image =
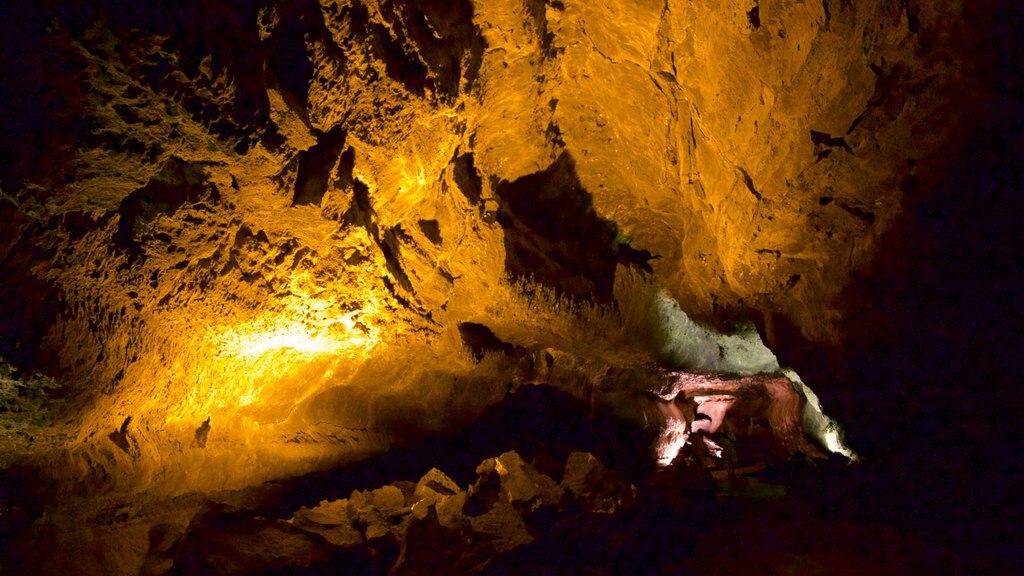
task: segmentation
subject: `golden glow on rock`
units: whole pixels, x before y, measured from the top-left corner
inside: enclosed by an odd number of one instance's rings
[[[210,339],[219,346],[219,354],[246,360],[255,360],[273,352],[286,351],[297,357],[311,358],[322,354],[338,354],[350,357],[365,357],[379,341],[378,337],[358,319],[362,309],[319,324],[300,318],[290,318],[286,316],[259,319],[215,332]]]
[[[204,358],[192,370],[184,369],[178,374],[191,382],[185,395],[168,416],[167,421],[189,420],[219,410],[255,409],[262,415],[257,420],[283,415],[277,409],[316,392],[322,384],[339,366],[366,361],[381,341],[376,303],[367,301],[361,309],[349,310],[327,299],[293,297],[280,311],[269,311],[255,318],[211,328],[199,337],[197,358]]]

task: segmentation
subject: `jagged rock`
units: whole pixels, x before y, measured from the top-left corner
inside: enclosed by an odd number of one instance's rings
[[[397,526],[402,522],[402,517],[410,512],[404,505],[404,497],[399,489],[393,486],[387,486],[371,491],[354,491],[349,499],[349,510],[354,518],[355,525],[363,531],[367,540],[371,540],[384,537],[393,532],[402,530]]]
[[[272,570],[300,569],[319,561],[325,561],[330,555],[330,547],[327,542],[284,521],[259,518],[248,512],[213,505],[195,516],[181,540],[166,553],[172,560],[172,565],[165,573],[169,575],[182,575],[208,573],[230,575],[240,575]]]
[[[377,508],[386,517],[392,517],[400,515],[405,511],[405,497],[400,488],[394,485],[390,485],[371,491],[373,506]]]
[[[573,452],[569,457],[561,484],[569,492],[587,509],[593,512],[611,514],[633,505],[637,496],[636,487],[622,479],[619,475],[606,467],[590,453]]]
[[[501,482],[502,493],[509,502],[517,505],[521,503],[526,505],[527,509],[534,509],[540,506],[557,504],[561,499],[563,491],[556,481],[549,477],[536,471],[533,467],[525,463],[515,451],[503,454],[493,461],[494,469],[499,475]],[[489,460],[481,466],[488,466]]]
[[[415,519],[410,525],[404,540],[405,544],[395,570],[397,574],[426,576],[442,573],[456,574],[465,572],[465,567],[459,568],[460,560],[465,554],[470,537],[468,533],[468,526],[445,524],[441,523],[435,510],[431,507],[426,509],[424,515]]]
[[[318,534],[335,546],[346,547],[352,547],[362,544],[365,540],[362,532],[354,527],[354,518],[351,513],[348,499],[343,499],[331,502],[323,502],[315,508],[311,509],[304,507],[300,508],[291,519],[292,524],[304,530]]]
[[[487,512],[470,518],[470,522],[473,532],[486,536],[485,542],[496,552],[501,553],[532,542],[534,538],[519,511],[508,501],[497,501]]]
[[[463,511],[466,505],[468,496],[467,492],[459,492],[457,495],[442,497],[435,505],[439,523],[444,526],[449,527],[455,527],[465,525],[468,521]]]
[[[496,466],[496,459],[490,458],[481,463],[476,469],[477,477],[476,482],[468,489],[466,505],[463,510],[467,515],[472,517],[481,515],[485,513],[502,500],[502,494],[501,479]]]
[[[443,502],[463,492],[455,482],[442,472],[433,467],[429,472],[422,477],[416,485],[412,497],[407,502],[411,507],[413,515],[418,519],[424,519],[428,514],[430,509],[435,508],[435,514],[439,514],[435,507],[445,509]],[[443,523],[449,526],[452,519],[450,514],[446,514],[446,519]]]
[[[1012,268],[1018,257],[1002,245],[1016,218],[1017,132],[1014,13],[986,0],[728,2],[540,0],[196,0],[157,6],[145,0],[8,2],[2,23],[0,125],[0,355],[67,379],[52,455],[28,455],[55,483],[130,499],[244,489],[356,460],[465,424],[524,382],[555,384],[584,402],[590,416],[604,411],[657,428],[633,390],[657,361],[705,372],[775,372],[760,353],[725,364],[721,339],[704,338],[697,358],[662,346],[684,311],[711,326],[752,318],[743,340],[767,340],[828,379],[832,363],[858,375],[888,345],[872,336],[918,332],[916,322],[891,322],[886,312],[905,308],[927,320],[936,304],[918,291],[942,285],[953,309],[1014,310],[1013,277],[986,294],[978,277]],[[574,457],[560,488],[515,457],[500,456],[470,490],[449,493],[396,484],[296,515],[292,525],[260,524],[297,547],[314,527],[337,544],[368,538],[388,556],[408,523],[432,518],[448,530],[472,525],[508,546],[530,536],[515,517],[561,503],[566,490],[589,510],[607,512],[628,504],[630,491],[587,456]],[[834,423],[800,409],[807,396],[787,392],[781,378],[765,425],[753,397],[723,418],[726,400],[705,401],[707,433],[741,424],[755,433],[737,439],[736,463],[752,448],[758,461],[814,452],[803,426],[814,424],[817,444],[840,443]],[[932,340],[937,359],[973,334],[942,323],[913,345]],[[889,280],[920,277],[888,300]],[[980,192],[952,176],[978,172]],[[852,385],[831,397],[871,398]],[[20,444],[40,445],[32,430],[18,430]],[[971,222],[973,234],[949,234],[958,221]],[[981,266],[980,252],[999,257],[1001,266]],[[692,413],[674,444],[698,422]],[[862,347],[846,353],[850,333]]]

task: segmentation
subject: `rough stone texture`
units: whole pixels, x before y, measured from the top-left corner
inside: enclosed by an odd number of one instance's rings
[[[590,453],[573,452],[567,461],[565,474],[561,484],[579,500],[588,511],[609,514],[631,506],[636,496],[636,489],[610,471]]]
[[[1013,106],[992,96],[1000,81],[984,65],[1002,46],[981,42],[1005,24],[987,2],[775,1],[660,2],[355,0],[224,0],[212,2],[15,1],[4,9],[0,162],[0,354],[21,368],[43,370],[63,383],[61,425],[70,438],[35,458],[43,467],[75,480],[67,489],[184,491],[236,488],[357,459],[401,441],[463,424],[519,384],[550,379],[596,406],[591,384],[602,380],[627,402],[606,368],[654,364],[644,324],[611,329],[612,303],[625,311],[638,276],[673,295],[686,311],[709,323],[752,317],[768,341],[809,365],[853,333],[869,357],[881,305],[915,304],[917,285],[909,282],[902,300],[873,297],[903,272],[887,252],[906,245],[905,207],[921,207],[947,172],[970,172],[972,162],[956,163],[975,115]],[[584,328],[552,294],[609,306]],[[477,351],[464,351],[460,326],[487,326],[493,339]],[[1018,157],[1022,140],[1011,134],[1004,146]],[[814,370],[826,387],[832,376],[826,362]],[[923,281],[941,285],[948,275],[938,268]],[[930,318],[926,299],[914,318]]]
[[[879,237],[897,215],[907,184],[935,164],[955,131],[973,61],[959,49],[958,2],[913,7],[888,3],[764,3],[753,19],[746,4],[641,3],[630,7],[579,2],[396,3],[352,2],[241,2],[174,8],[18,4],[18,44],[4,61],[16,81],[7,131],[28,137],[16,148],[5,144],[3,269],[26,280],[6,287],[2,353],[25,363],[43,357],[79,401],[79,444],[87,448],[116,428],[124,439],[106,460],[129,461],[145,486],[168,471],[152,465],[158,436],[205,450],[184,459],[199,463],[240,442],[305,467],[327,455],[316,443],[356,442],[370,451],[387,445],[375,432],[402,410],[432,410],[454,391],[373,365],[373,355],[400,363],[408,354],[381,351],[427,341],[431,356],[453,355],[441,335],[467,319],[495,322],[505,275],[528,276],[564,295],[610,302],[615,278],[629,268],[646,271],[690,312],[711,319],[757,310],[772,340],[774,315],[780,315],[813,341],[836,338],[837,298],[849,275],[872,257]],[[273,474],[257,461],[222,479],[226,486]],[[189,463],[170,482],[182,486],[208,483]],[[37,69],[17,62],[19,53],[46,49]],[[417,401],[399,391],[427,385]],[[205,424],[202,447],[191,437]],[[447,359],[436,370],[457,374]]]

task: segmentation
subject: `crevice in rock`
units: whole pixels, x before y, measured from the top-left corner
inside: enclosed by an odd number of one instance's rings
[[[815,148],[816,161],[820,161],[830,156],[834,149],[838,148],[844,150],[849,153],[853,152],[844,137],[835,137],[827,133],[811,130],[810,135],[811,141]]]
[[[365,228],[372,237],[376,238],[378,235],[375,217],[376,217],[369,194],[369,189],[360,179],[355,179],[352,184],[353,190],[353,198],[350,206],[347,212],[343,215],[342,220],[346,225],[356,225]]]
[[[661,255],[654,255],[649,250],[643,249],[634,249],[628,242],[617,243],[617,254],[618,262],[623,265],[633,267],[652,275],[655,272],[650,264],[650,260],[659,259]]]
[[[505,342],[498,338],[488,326],[472,322],[463,322],[458,325],[458,329],[463,342],[477,361],[481,361],[487,352],[496,352],[504,354],[510,357],[524,357],[528,352],[526,348]]]
[[[483,181],[474,164],[474,157],[472,153],[464,153],[455,157],[453,161],[453,175],[456,185],[463,194],[472,204],[476,205],[481,204]]]
[[[372,204],[368,187],[358,179],[354,179],[352,186],[353,196],[349,208],[341,218],[344,225],[356,225],[364,228],[380,250],[385,259],[386,268],[394,281],[389,278],[384,278],[384,284],[390,293],[406,306],[411,306],[408,296],[415,295],[415,289],[401,262],[401,243],[406,234],[399,226],[389,228],[381,233]],[[405,295],[397,289],[404,289]]]
[[[749,192],[760,202],[763,198],[762,194],[757,190],[755,186],[751,176],[744,168],[737,166],[737,169],[740,173],[743,181]]]
[[[590,193],[584,189],[577,175],[574,161],[568,152],[563,152],[546,171],[524,176],[512,182],[499,182],[496,188],[499,204],[497,220],[505,231],[506,271],[514,278],[529,278],[554,289],[560,294],[575,298],[590,298],[604,302],[611,301],[615,269],[619,256],[615,241],[618,235],[616,223],[601,218],[595,211]]]
[[[133,258],[141,255],[141,246],[149,234],[147,223],[161,214],[171,214],[187,203],[195,203],[205,199],[216,203],[220,201],[220,194],[216,187],[207,181],[205,172],[201,166],[186,162],[178,158],[171,158],[157,175],[152,178],[147,185],[133,192],[123,199],[116,213],[121,217],[114,238],[114,244],[117,248],[128,251]]]
[[[860,207],[841,200],[836,203],[841,209],[867,224],[873,224],[875,219],[874,211],[866,210]]]
[[[431,220],[418,220],[418,225],[422,233],[434,244],[438,246],[442,244],[442,238],[439,224],[437,220],[429,219]]]
[[[547,13],[548,2],[544,0],[532,0],[527,3],[527,8],[532,19],[536,35],[540,42],[542,52],[545,56],[550,57],[554,55],[553,47],[554,35],[548,28]],[[559,10],[564,10],[564,5],[560,2],[551,3],[552,8]]]
[[[755,0],[755,4],[746,14],[750,25],[755,31],[760,28],[761,22],[759,11],[759,7],[758,0]]]
[[[401,5],[386,1],[376,6],[384,22],[378,21],[367,6],[358,2],[343,11],[348,16],[354,36],[363,38],[365,43],[384,64],[386,74],[403,85],[410,92],[421,97],[427,96],[428,90],[433,96],[446,100],[453,100],[463,87],[467,88],[475,82],[482,59],[484,43],[473,23],[473,7],[467,0],[458,0],[454,2],[431,0],[417,0]]]
[[[382,11],[391,9],[394,18],[403,22],[408,36],[429,72],[428,78],[435,94],[447,100],[455,98],[460,90],[460,81],[465,78],[467,87],[475,81],[482,60],[483,42],[473,24],[473,5],[467,0],[414,0],[406,5],[382,4]]]
[[[347,10],[351,28],[355,35],[364,39],[378,58],[384,62],[387,75],[402,84],[409,92],[422,97],[425,93],[428,71],[426,66],[415,53],[408,51],[404,45],[404,34],[400,28],[389,30],[382,25],[371,20],[369,9],[361,3],[356,3]]]
[[[132,442],[128,430],[132,420],[132,416],[128,416],[123,422],[120,428],[109,434],[108,435],[108,439],[120,449],[127,454],[131,454],[132,450]]]
[[[307,41],[315,38],[322,41],[332,60],[344,62],[344,56],[334,43],[332,36],[326,26],[321,9],[318,3],[312,0],[303,0],[296,2],[277,3],[273,9],[279,14],[276,24],[262,43],[266,56],[266,72],[270,77],[271,83],[277,85],[298,104],[297,109],[304,112],[307,107],[309,85],[314,73],[313,65],[309,58]]]
[[[195,446],[201,449],[206,447],[211,427],[209,416],[195,431],[194,438]]]
[[[316,134],[318,143],[305,152],[300,152],[293,199],[293,205],[319,205],[327,189],[334,169],[343,155],[342,151],[345,145],[346,133],[339,126],[327,132]]]
[[[904,13],[906,13],[908,30],[913,34],[918,33],[920,26],[920,22],[918,14],[920,9],[911,5],[909,0],[901,0],[901,6]]]
[[[400,235],[401,229],[398,227],[387,228],[382,237],[375,238],[385,258],[386,266],[388,270],[398,283],[400,287],[410,294],[415,294],[415,289],[401,262]]]

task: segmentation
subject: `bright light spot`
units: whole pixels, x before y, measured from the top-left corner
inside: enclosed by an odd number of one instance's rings
[[[826,446],[831,452],[843,455],[852,461],[856,461],[858,458],[855,452],[848,448],[842,441],[840,433],[837,427],[831,425],[825,434],[825,440]]]
[[[193,370],[186,395],[168,415],[168,421],[182,420],[209,413],[213,410],[261,407],[293,401],[315,393],[342,365],[367,359],[381,341],[377,302],[368,300],[358,309],[298,291],[300,278],[296,283],[295,296],[278,309],[247,321],[213,327],[199,338],[199,344],[205,352]],[[310,369],[324,371],[310,374]]]
[[[336,322],[323,327],[312,328],[302,321],[281,319],[266,327],[259,322],[241,326],[218,335],[215,340],[219,345],[222,354],[244,359],[256,359],[273,352],[286,351],[301,356],[310,357],[325,354],[360,354],[372,348],[377,342],[376,337],[356,327],[356,323],[350,316],[341,318]]]
[[[708,437],[703,437],[704,443],[709,453],[716,458],[721,459],[723,454],[723,448],[718,444]]]
[[[656,445],[657,461],[659,467],[665,467],[670,465],[675,459],[687,443],[689,435],[686,429],[687,427],[685,422],[679,419],[673,418],[667,418],[665,426],[662,430]]]
[[[802,416],[802,425],[805,433],[816,439],[832,453],[840,454],[852,461],[858,461],[858,455],[843,443],[840,425],[834,420],[824,414],[818,397],[801,379],[795,371],[787,368],[782,371],[806,400]]]
[[[274,317],[266,317],[231,327],[217,330],[208,338],[218,347],[218,355],[250,360],[261,358],[269,354],[280,352],[287,353],[291,356],[310,358],[322,355],[342,355],[350,357],[363,357],[380,342],[377,331],[363,322],[370,312],[366,310],[359,310],[336,316],[330,316],[329,307],[315,300],[304,303],[302,311],[281,314]]]

